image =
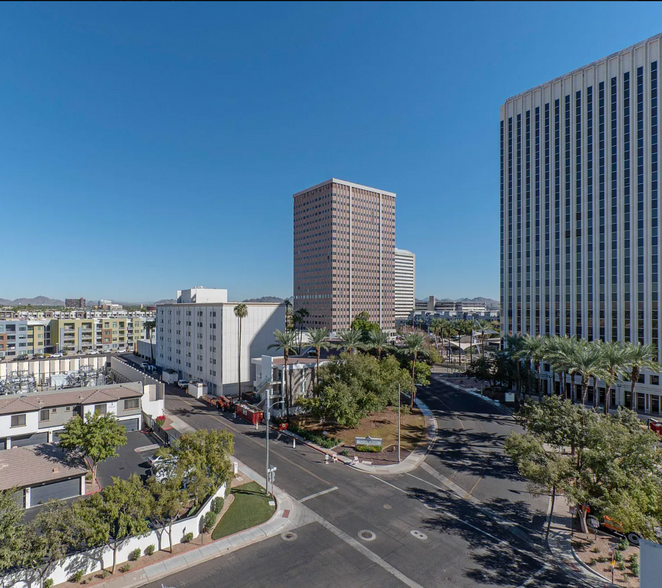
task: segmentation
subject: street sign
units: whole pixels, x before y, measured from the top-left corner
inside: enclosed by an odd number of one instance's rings
[[[515,401],[515,393],[510,392],[506,392],[505,395],[505,402],[508,403],[514,403]]]
[[[600,525],[599,526],[599,521],[596,516],[590,515],[587,518],[587,522],[588,526],[594,529],[598,529]]]
[[[365,446],[373,446],[382,447],[382,438],[372,438],[369,436],[364,437],[355,437],[355,445],[358,446],[360,445]]]

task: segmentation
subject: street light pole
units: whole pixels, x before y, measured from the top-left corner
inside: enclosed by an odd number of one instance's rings
[[[399,383],[398,394],[398,463],[402,462],[401,461],[401,387]]]
[[[271,388],[269,387],[266,391],[266,420],[265,418],[266,426],[266,465],[265,488],[267,496],[269,495],[270,460],[269,446],[270,430],[270,414],[271,408],[270,404]]]

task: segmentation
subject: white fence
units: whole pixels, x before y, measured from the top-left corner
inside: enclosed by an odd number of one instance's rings
[[[65,582],[80,569],[86,575],[105,568],[110,570],[113,560],[113,550],[106,546],[69,556],[58,565],[47,577],[53,579],[55,585]],[[225,482],[213,496],[206,501],[195,516],[179,520],[173,524],[172,533],[173,546],[179,544],[187,533],[192,533],[195,538],[201,533],[204,516],[211,510],[211,502],[215,497],[225,497],[226,485]],[[133,537],[123,542],[117,553],[117,564],[128,561],[129,554],[138,547],[143,555],[146,547],[153,544],[156,550],[170,548],[167,530],[162,533],[160,528],[158,532],[154,530],[142,537]],[[39,585],[38,572],[23,570],[0,578],[0,586],[7,588],[37,588]],[[158,541],[161,534],[162,544]]]

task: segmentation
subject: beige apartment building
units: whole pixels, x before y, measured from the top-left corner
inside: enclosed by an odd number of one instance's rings
[[[394,262],[395,248],[395,194],[381,190],[337,179],[333,179],[294,194],[294,311],[304,307],[310,312],[304,323],[308,327],[326,327],[333,331],[349,328],[355,316],[364,311],[385,330],[395,330]]]

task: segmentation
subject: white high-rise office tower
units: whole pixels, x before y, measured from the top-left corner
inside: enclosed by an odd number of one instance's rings
[[[632,341],[660,345],[659,318],[659,276],[660,272],[658,110],[662,34],[656,36],[506,100],[500,111],[501,271],[502,334],[565,335],[590,339]],[[625,396],[617,401],[659,414],[659,375],[649,374],[636,401]]]
[[[395,248],[394,266],[395,274],[394,288],[395,294],[395,319],[407,318],[415,307],[415,254],[407,250]]]

